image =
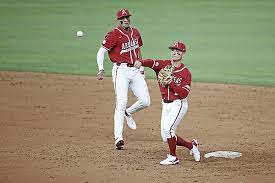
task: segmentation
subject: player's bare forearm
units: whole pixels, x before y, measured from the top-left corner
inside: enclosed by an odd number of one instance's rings
[[[105,76],[105,71],[103,69],[99,71],[97,75],[98,79],[99,80],[103,80]]]

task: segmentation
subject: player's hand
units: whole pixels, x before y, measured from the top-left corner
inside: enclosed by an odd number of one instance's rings
[[[143,64],[139,61],[135,61],[134,66],[135,68],[139,69],[142,65]]]
[[[98,79],[99,80],[103,80],[105,75],[105,71],[104,70],[100,70],[97,75]]]

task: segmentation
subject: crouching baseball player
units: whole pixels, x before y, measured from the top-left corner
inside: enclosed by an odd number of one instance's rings
[[[161,120],[161,134],[163,141],[168,143],[169,148],[170,152],[167,156],[168,157],[159,163],[162,165],[171,165],[178,164],[179,160],[176,155],[176,146],[184,146],[190,150],[194,157],[195,161],[200,161],[200,153],[198,149],[198,141],[194,139],[192,141],[188,141],[177,135],[176,134],[176,130],[182,119],[187,112],[188,106],[187,97],[190,91],[191,87],[191,73],[182,62],[182,59],[186,52],[186,47],[184,43],[180,42],[174,42],[169,48],[171,51],[171,60],[156,60],[150,59],[140,60],[135,62],[135,67],[138,68],[142,65],[146,67],[152,68],[156,73],[162,97],[162,107],[163,105]]]

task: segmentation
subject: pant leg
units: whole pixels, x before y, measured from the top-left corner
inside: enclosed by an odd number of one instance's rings
[[[112,74],[113,78],[114,87],[116,99],[116,105],[114,117],[114,135],[115,139],[120,138],[122,139],[123,137],[123,131],[124,117],[127,103],[128,93],[129,83],[130,81],[128,77],[127,76],[127,72],[124,68],[120,68],[114,65]]]
[[[170,109],[169,106],[170,108],[169,104],[163,103],[162,101],[162,107],[161,122],[161,135],[163,142],[167,142],[167,138],[165,134],[165,131],[164,130],[166,125],[165,124],[169,119],[169,111]]]
[[[133,92],[133,94],[137,97],[137,101],[131,106],[127,109],[127,113],[133,114],[134,113],[149,106],[150,104],[150,97],[147,85],[144,78],[137,68],[136,70],[133,70],[134,73],[133,74],[132,79],[131,77],[130,87]]]
[[[177,100],[172,103],[167,104],[170,105],[170,108],[168,116],[167,121],[165,121],[163,126],[164,128],[163,130],[166,137],[167,138],[171,138],[175,136],[176,135],[176,131],[177,127],[180,123],[182,119],[186,113],[188,108],[188,104],[186,99],[184,100]]]

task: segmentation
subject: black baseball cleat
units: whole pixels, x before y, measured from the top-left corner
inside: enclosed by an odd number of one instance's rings
[[[118,150],[122,150],[124,147],[124,141],[123,140],[119,140],[116,144],[116,149]]]

